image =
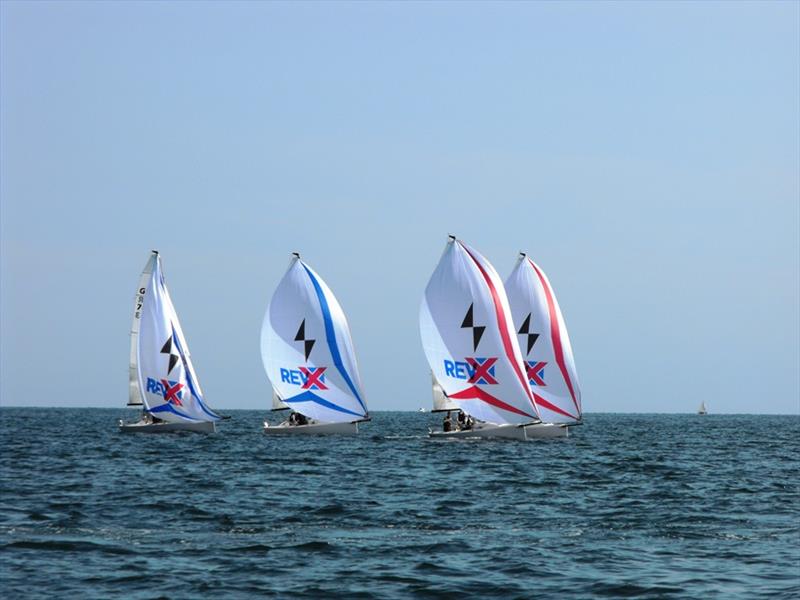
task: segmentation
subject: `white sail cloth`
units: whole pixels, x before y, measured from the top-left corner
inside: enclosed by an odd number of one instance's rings
[[[432,373],[432,387],[433,407],[432,412],[439,412],[460,410],[460,407],[446,395],[442,387],[436,380]]]
[[[495,424],[528,423],[538,418],[537,408],[527,381],[503,284],[493,266],[476,251],[459,240],[450,240],[425,290],[420,309],[420,328],[423,347],[435,379],[450,399],[465,412],[480,420]]]
[[[368,412],[348,323],[338,301],[323,280],[296,255],[273,295],[264,318],[261,335],[262,360],[268,377],[284,404],[307,417],[323,422],[352,422],[367,418]]]
[[[554,423],[571,423],[581,420],[581,395],[571,346],[566,326],[553,290],[543,270],[523,253],[505,284],[520,348],[524,358],[529,383],[543,421]]]
[[[135,300],[133,323],[131,334],[131,375],[129,405],[143,404],[146,410],[160,419],[170,422],[199,422],[216,421],[221,418],[204,403],[200,386],[192,365],[187,344],[163,277],[160,255],[154,251],[145,266]]]

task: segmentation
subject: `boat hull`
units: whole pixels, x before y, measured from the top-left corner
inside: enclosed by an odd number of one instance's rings
[[[440,431],[429,431],[429,437],[434,438],[489,438],[512,439],[523,441],[537,439],[547,439],[568,437],[568,427],[561,424],[541,423],[524,426],[516,425],[503,425],[481,424],[472,429],[446,432]]]
[[[280,425],[272,426],[267,423],[264,424],[263,433],[269,435],[356,435],[358,432],[358,423],[355,422],[351,423],[313,423],[305,425]]]
[[[124,433],[163,433],[182,432],[184,431],[198,433],[213,433],[217,430],[214,422],[174,422],[146,423],[142,421],[134,423],[124,423],[120,421],[119,430]]]

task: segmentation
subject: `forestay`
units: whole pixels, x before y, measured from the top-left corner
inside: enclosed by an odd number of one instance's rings
[[[420,312],[420,326],[423,348],[434,376],[450,399],[463,410],[477,419],[495,424],[528,423],[538,419],[537,408],[527,381],[503,284],[493,266],[479,253],[462,242],[451,238],[424,292]]]
[[[192,365],[187,344],[163,277],[160,256],[154,251],[144,269],[136,297],[132,333],[130,398],[129,404],[143,403],[146,410],[161,419],[170,422],[182,422],[215,421],[221,418],[205,404],[200,386]]]
[[[351,422],[366,419],[368,413],[348,323],[338,302],[324,281],[295,254],[272,297],[264,318],[261,335],[261,353],[266,373],[283,402],[294,410],[312,419],[324,422]]]
[[[520,349],[523,355],[529,383],[542,419],[546,422],[559,423],[572,423],[580,420],[582,411],[579,385],[571,346],[565,323],[551,285],[543,270],[524,254],[521,254],[516,266],[505,284]]]

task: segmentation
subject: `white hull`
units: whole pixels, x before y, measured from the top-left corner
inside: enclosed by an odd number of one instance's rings
[[[496,438],[522,440],[545,439],[568,437],[568,427],[563,425],[547,423],[538,423],[525,426],[511,425],[476,424],[473,429],[467,430],[445,432],[441,431],[429,431],[429,436],[433,438]]]
[[[333,434],[340,435],[356,435],[358,432],[358,423],[312,423],[305,425],[287,425],[283,424],[272,426],[265,422],[263,432],[269,435],[329,435]]]
[[[179,422],[173,423],[169,422],[155,423],[145,423],[143,420],[135,423],[124,423],[120,420],[119,427],[120,431],[126,433],[165,433],[185,431],[199,433],[214,433],[216,429],[214,422]]]

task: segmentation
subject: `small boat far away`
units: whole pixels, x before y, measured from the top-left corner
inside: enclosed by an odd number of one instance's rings
[[[699,415],[706,415],[707,413],[707,409],[704,401],[702,401],[697,413]]]
[[[261,333],[261,351],[264,368],[273,388],[273,410],[287,408],[292,410],[288,418],[277,426],[264,422],[264,433],[271,435],[304,434],[357,434],[359,422],[368,421],[369,417],[348,323],[339,303],[324,281],[295,252],[286,273],[279,283],[266,310]]]
[[[442,431],[429,431],[430,437],[497,437],[523,440],[567,436],[567,429],[560,424],[542,423],[527,379],[503,283],[493,266],[480,253],[451,235],[444,252],[425,289],[420,308],[420,330],[424,351],[434,378],[434,400],[436,404],[436,385],[440,386],[447,406],[454,406],[459,410],[461,427],[447,429],[448,421],[446,417]]]
[[[159,433],[179,431],[215,432],[215,422],[222,418],[206,404],[192,363],[186,341],[164,279],[160,256],[153,250],[141,276],[134,301],[129,372],[129,407],[142,407],[142,416],[137,422],[129,423],[119,422],[119,429],[123,432]]]

